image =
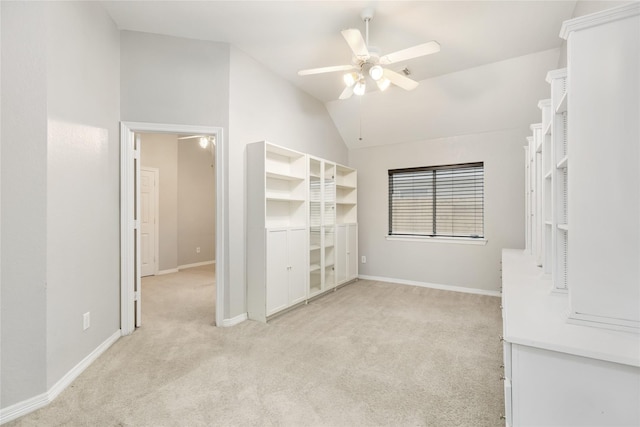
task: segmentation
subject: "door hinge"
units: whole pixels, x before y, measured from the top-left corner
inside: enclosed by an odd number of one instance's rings
[[[136,149],[133,151],[133,155],[134,159],[140,159],[140,151],[139,149]]]
[[[134,219],[133,224],[134,229],[139,229],[140,227],[140,220],[135,220]]]
[[[139,301],[140,299],[140,291],[135,291],[134,294],[134,301]]]

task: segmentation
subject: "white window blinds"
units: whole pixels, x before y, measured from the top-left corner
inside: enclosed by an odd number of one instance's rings
[[[484,179],[483,162],[477,163],[388,170],[389,186],[389,235],[460,237],[480,238],[484,237]]]

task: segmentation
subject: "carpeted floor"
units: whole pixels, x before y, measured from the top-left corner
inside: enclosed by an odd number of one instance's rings
[[[131,335],[120,339],[50,405],[7,425],[16,426],[436,426],[500,426],[503,411],[500,334],[501,324],[498,298],[361,280],[273,320],[267,325],[249,320],[231,328],[214,328],[215,278],[212,267],[201,267],[143,280],[143,326]]]

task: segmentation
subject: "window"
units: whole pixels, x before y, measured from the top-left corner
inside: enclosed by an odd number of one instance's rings
[[[423,236],[484,238],[484,179],[483,162],[477,163],[389,170],[389,236]]]

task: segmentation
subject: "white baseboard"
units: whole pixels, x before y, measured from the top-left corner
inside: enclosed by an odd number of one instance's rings
[[[43,407],[49,404],[104,352],[121,337],[121,331],[119,329],[102,343],[67,373],[46,392],[21,402],[15,404],[6,408],[0,409],[0,425],[18,418]]]
[[[177,273],[180,271],[176,268],[177,269],[170,269],[162,270],[158,271],[156,275],[164,275],[168,274]]]
[[[222,326],[225,327],[229,327],[234,326],[248,319],[248,315],[247,313],[243,313],[239,315],[229,319],[224,319],[223,322]]]
[[[178,270],[182,270],[183,269],[196,267],[214,264],[216,263],[215,259],[210,261],[199,262],[195,263],[182,265],[178,266]]]
[[[121,337],[121,331],[119,329],[102,343],[66,374],[51,387],[47,393],[49,397],[49,401],[52,401],[65,389],[87,368],[116,341]]]
[[[429,288],[449,291],[466,293],[500,297],[501,293],[498,291],[493,291],[473,288],[453,286],[451,285],[438,284],[400,279],[376,276],[360,275],[358,277],[365,280],[379,281],[404,285],[409,285]]]
[[[4,424],[43,407],[50,403],[47,392],[41,394],[28,399],[5,408],[0,409],[0,424]]]

